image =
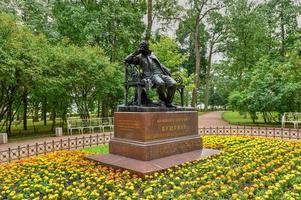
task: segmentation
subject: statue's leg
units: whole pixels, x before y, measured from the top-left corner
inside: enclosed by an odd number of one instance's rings
[[[172,102],[174,97],[175,91],[176,93],[177,84],[175,80],[171,77],[170,76],[162,75],[162,78],[165,82],[167,86],[167,95],[166,99],[167,103],[167,106],[172,106]]]
[[[147,105],[149,101],[148,96],[147,98],[147,94],[145,88],[142,89],[141,97],[141,101],[142,105]]]
[[[155,86],[156,86],[158,94],[160,100],[164,102],[166,105],[167,100],[166,97],[166,93],[165,95],[166,91],[165,82],[163,80],[159,75],[153,75],[151,79]]]

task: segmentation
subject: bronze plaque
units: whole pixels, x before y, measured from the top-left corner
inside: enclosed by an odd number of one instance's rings
[[[115,112],[114,116],[115,118],[114,129],[114,133],[115,137],[120,138],[133,139],[142,141],[146,141],[160,139],[170,138],[189,135],[198,135],[198,116],[196,111],[181,111],[179,112]]]

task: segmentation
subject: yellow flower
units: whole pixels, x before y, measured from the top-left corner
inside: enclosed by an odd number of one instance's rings
[[[232,193],[232,198],[235,199],[239,198],[238,197],[238,194],[234,193],[233,195]]]

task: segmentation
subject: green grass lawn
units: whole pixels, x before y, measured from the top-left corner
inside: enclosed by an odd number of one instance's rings
[[[99,153],[104,154],[108,153],[108,145],[102,145],[94,147],[89,147],[81,149],[80,151],[88,153]]]
[[[198,114],[199,116],[205,114],[207,112],[203,111],[198,111]]]
[[[47,125],[45,127],[43,121],[33,122],[33,120],[32,119],[28,119],[27,128],[27,130],[23,130],[23,123],[22,121],[18,122],[18,121],[13,122],[12,126],[11,127],[12,132],[9,134],[8,138],[9,142],[10,142],[33,139],[37,138],[50,137],[55,135],[53,130],[52,132],[52,121],[50,120],[47,121]],[[57,119],[54,127],[62,127],[62,121],[61,119]],[[64,124],[64,132],[66,129],[66,124]],[[1,131],[5,131],[5,129]]]
[[[256,126],[266,126],[281,127],[281,124],[276,122],[270,123],[265,123],[261,113],[258,113],[257,116],[258,117],[255,124],[253,122],[249,114],[248,113],[245,115],[241,115],[239,112],[235,111],[227,111],[223,113],[223,119],[231,124],[235,125]],[[292,126],[288,124],[287,127],[288,127]],[[275,118],[277,114],[275,112]]]
[[[47,124],[48,125],[44,126],[43,121],[33,122],[32,119],[28,119],[28,121],[27,130],[23,130],[23,123],[21,122],[14,122],[11,128],[12,128],[12,132],[8,137],[9,142],[13,142],[26,140],[42,138],[49,137],[54,137],[55,133],[52,129],[52,121],[50,120],[47,121]],[[57,119],[54,127],[62,127],[63,124],[61,119]],[[63,130],[63,135],[67,135],[67,127],[66,123],[64,123]],[[73,135],[78,134],[79,134],[76,130],[75,132],[74,130]],[[1,131],[5,132],[5,128]],[[108,129],[104,131],[109,131],[109,129]],[[88,132],[87,128],[85,131]]]

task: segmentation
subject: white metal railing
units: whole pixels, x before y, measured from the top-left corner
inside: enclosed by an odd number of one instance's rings
[[[104,118],[99,118],[81,119],[71,119],[73,118],[67,119],[67,132],[72,135],[72,131],[75,130],[76,130],[81,133],[83,133],[85,129],[89,130],[89,132],[94,133],[95,129],[99,129],[99,131],[104,132],[105,127],[106,128],[110,128],[108,129],[113,130],[114,126],[114,118],[112,117],[108,117]]]
[[[294,128],[298,128],[298,124],[301,123],[301,113],[299,113],[287,112],[283,114],[282,119],[282,128],[285,128],[285,124],[288,123],[292,123],[294,126]]]

